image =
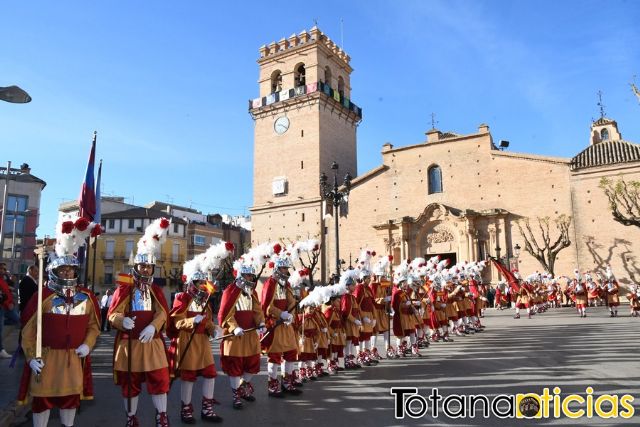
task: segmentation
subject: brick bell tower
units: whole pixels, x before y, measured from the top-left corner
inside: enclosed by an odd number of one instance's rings
[[[356,130],[362,118],[362,110],[351,101],[350,75],[352,71],[349,56],[315,26],[309,31],[303,31],[260,48],[259,69],[259,97],[249,101],[249,111],[255,123],[254,144],[254,200],[252,209],[252,245],[272,240],[294,241],[300,239],[317,238],[324,241],[321,199],[319,193],[319,176],[322,171],[332,178],[331,163],[337,161],[341,178],[348,172],[355,177],[357,173]]]

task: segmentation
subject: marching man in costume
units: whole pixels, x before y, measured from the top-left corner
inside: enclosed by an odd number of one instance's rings
[[[240,409],[244,406],[240,398],[250,401],[255,401],[253,394],[254,390],[251,380],[260,371],[260,343],[258,334],[265,331],[265,319],[255,290],[257,283],[255,267],[249,260],[253,257],[250,251],[234,263],[235,282],[224,290],[218,314],[219,325],[223,328],[223,335],[233,334],[233,336],[223,340],[221,347],[221,365],[224,372],[228,375],[233,395],[233,408]]]
[[[217,290],[208,279],[207,271],[212,271],[214,278],[219,271],[221,264],[234,250],[233,244],[222,242],[209,248],[206,252],[185,263],[183,273],[186,285],[185,291],[176,296],[170,316],[168,329],[171,333],[172,340],[169,351],[170,357],[170,372],[181,379],[181,421],[187,424],[195,424],[196,420],[193,415],[193,407],[191,403],[193,386],[197,376],[203,377],[201,418],[206,421],[219,422],[223,420],[215,413],[213,406],[216,402],[214,398],[215,379],[217,375],[209,338],[214,335],[215,329],[209,298]]]
[[[360,330],[362,323],[359,305],[354,295],[356,287],[356,281],[359,274],[357,270],[347,270],[340,278],[338,285],[342,291],[340,292],[342,295],[340,305],[340,310],[346,334],[346,343],[344,352],[345,356],[345,369],[356,369],[362,366],[357,362],[355,354],[359,342]]]
[[[115,383],[121,386],[127,417],[127,427],[134,427],[140,425],[136,416],[139,395],[144,381],[156,409],[156,427],[169,427],[167,412],[167,395],[170,384],[167,355],[162,333],[168,320],[169,310],[162,289],[153,283],[156,255],[165,239],[171,222],[165,218],[155,219],[146,229],[145,233],[138,243],[131,276],[123,276],[114,294],[108,314],[109,322],[118,330],[114,344],[114,356],[113,363]]]
[[[340,368],[341,369],[340,365],[344,365],[343,361],[340,360],[344,358],[344,350],[346,343],[346,336],[340,310],[341,297],[336,293],[330,296],[329,303],[323,309],[323,314],[329,326],[330,342],[329,348],[331,359],[329,363],[328,370],[330,374],[336,374]],[[329,285],[333,286],[337,285]]]
[[[369,285],[374,301],[374,316],[375,320],[374,333],[371,339],[371,351],[373,355],[377,360],[382,359],[376,347],[376,339],[379,334],[383,334],[384,344],[388,358],[396,357],[390,342],[390,322],[387,307],[391,300],[391,297],[388,292],[390,286],[382,286],[382,280],[386,274],[385,272],[391,260],[392,256],[382,256],[374,266],[373,271],[375,278]]]
[[[410,287],[408,282],[409,276],[408,269],[409,267],[407,262],[403,261],[396,271],[394,281],[398,285],[394,291],[392,296],[391,305],[394,312],[393,321],[393,332],[397,339],[398,355],[405,357],[406,344],[403,338],[409,337],[412,355],[421,356],[417,345],[415,329],[417,323],[419,323],[416,311],[408,294]]]
[[[359,260],[359,272],[357,278],[357,284],[353,295],[354,295],[359,306],[362,324],[359,335],[359,343],[358,362],[367,366],[378,363],[377,358],[373,357],[370,349],[371,345],[370,343],[376,322],[374,303],[374,298],[370,286],[372,275],[370,269],[370,260],[372,256],[376,256],[374,251],[364,249],[361,253]]]
[[[573,292],[575,296],[575,300],[576,308],[581,317],[586,317],[586,308],[588,301],[587,292],[585,284],[582,280],[579,272],[576,268],[575,272],[576,278],[573,284]]]
[[[617,313],[619,304],[619,287],[617,281],[614,276],[610,266],[607,267],[605,274],[607,279],[606,282],[606,286],[607,304],[609,308],[610,312],[610,317],[617,317]]]
[[[293,267],[287,253],[283,253],[281,245],[276,243],[273,248],[274,254],[272,261],[274,265],[273,275],[264,283],[262,290],[261,306],[268,324],[269,334],[262,342],[262,346],[268,355],[268,392],[271,397],[281,397],[283,391],[293,395],[299,394],[303,391],[296,388],[294,384],[293,372],[297,358],[298,340],[292,323],[294,318],[293,312],[296,308],[296,301],[288,281],[290,275],[288,270]],[[280,364],[284,367],[282,385],[278,382],[277,368]]]
[[[92,292],[77,283],[79,264],[74,254],[89,235],[98,236],[101,227],[83,218],[63,216],[57,226],[57,242],[55,250],[57,257],[47,267],[49,279],[46,287],[32,298],[22,314],[22,344],[27,362],[21,380],[18,401],[25,404],[29,395],[33,396],[32,407],[34,427],[47,427],[51,408],[59,407],[62,426],[73,427],[76,411],[80,404],[80,399],[93,399],[92,380],[89,354],[100,334],[100,312],[98,303]],[[38,326],[38,303],[41,298],[42,318]],[[38,334],[41,338],[42,354],[39,354]]]
[[[632,284],[630,287],[630,292],[626,295],[630,305],[630,313],[631,317],[636,317],[640,316],[640,290],[637,284]]]

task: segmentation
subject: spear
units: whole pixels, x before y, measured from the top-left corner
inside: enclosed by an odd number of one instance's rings
[[[42,332],[43,327],[42,322],[42,308],[43,302],[42,298],[43,286],[43,278],[45,243],[43,241],[43,245],[34,251],[38,257],[39,267],[37,299],[36,328],[36,345],[35,356],[36,360],[41,361],[42,359]],[[40,373],[36,373],[36,382],[40,383],[41,377]],[[4,321],[1,318],[0,321]]]

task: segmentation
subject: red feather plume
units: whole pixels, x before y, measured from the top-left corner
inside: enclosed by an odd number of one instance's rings
[[[162,218],[160,222],[160,227],[164,229],[168,228],[170,224],[169,220],[166,218]]]
[[[71,233],[72,232],[74,227],[74,223],[71,221],[66,221],[61,224],[61,229],[62,233],[67,234]]]
[[[75,228],[79,230],[80,231],[85,231],[90,224],[90,221],[87,219],[83,217],[81,217],[77,219],[75,223]]]
[[[92,230],[91,233],[91,237],[95,237],[94,238],[102,234],[103,232],[103,231],[100,224],[96,224]]]
[[[276,243],[273,247],[275,253],[278,254],[281,252],[282,248],[282,246],[278,243]]]
[[[234,244],[230,242],[226,242],[225,245],[225,249],[230,252],[234,252],[235,248]]]

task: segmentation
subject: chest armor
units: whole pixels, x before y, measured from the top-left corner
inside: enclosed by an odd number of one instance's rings
[[[142,291],[136,287],[133,293],[133,297],[131,303],[131,311],[153,311],[153,302],[150,289],[146,291]]]
[[[286,300],[287,298],[287,288],[283,286],[277,285],[276,288],[274,298],[276,300]]]
[[[192,312],[196,312],[201,313],[206,305],[198,303],[195,299],[193,299],[190,304],[188,308],[188,311]]]
[[[71,301],[68,301],[64,298],[59,296],[55,296],[52,301],[52,305],[50,313],[59,314],[82,315],[88,313],[88,304],[90,303],[89,298],[85,293],[75,293]]]
[[[252,301],[252,297],[247,295],[242,292],[241,291],[240,295],[237,300],[235,306],[235,310],[238,311],[252,311],[253,307]]]

